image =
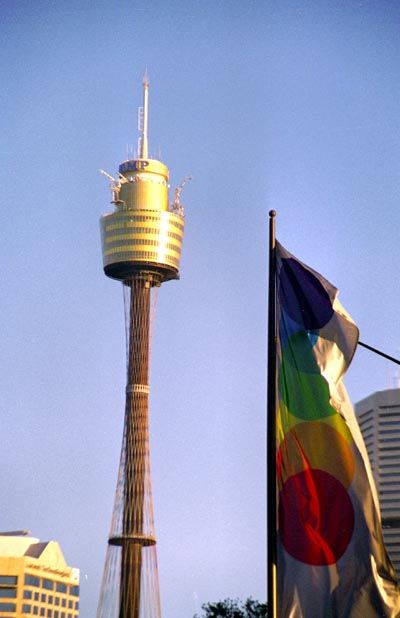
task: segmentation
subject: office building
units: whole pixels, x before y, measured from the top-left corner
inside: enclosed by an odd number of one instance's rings
[[[370,461],[377,488],[381,509],[383,532],[386,546],[400,580],[400,389],[391,389],[374,393],[356,404],[355,409]]]
[[[54,541],[42,542],[25,531],[0,533],[0,618],[26,618],[34,616],[49,618],[76,618],[79,614],[79,570],[68,566],[58,543]]]

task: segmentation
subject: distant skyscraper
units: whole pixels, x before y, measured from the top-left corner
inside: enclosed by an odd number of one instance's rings
[[[58,543],[54,541],[41,542],[36,538],[31,537],[27,531],[0,533],[0,616],[10,618],[27,618],[33,616],[38,616],[48,618],[76,618],[79,614],[79,570],[68,566]]]
[[[385,543],[392,561],[400,579],[400,389],[391,389],[377,392],[357,403],[355,408],[361,430],[369,457],[376,484],[380,502]]]

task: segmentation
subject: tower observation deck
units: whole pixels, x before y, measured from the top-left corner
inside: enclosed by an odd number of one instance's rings
[[[102,585],[96,618],[161,618],[151,483],[149,445],[149,369],[150,321],[153,290],[166,281],[178,278],[184,228],[183,208],[180,203],[181,185],[176,191],[174,201],[169,205],[168,196],[169,171],[165,164],[148,156],[148,97],[149,83],[146,75],[143,81],[143,107],[139,109],[139,140],[137,157],[121,163],[116,178],[102,171],[111,181],[112,201],[116,210],[100,218],[104,274],[123,283],[125,300],[127,329],[127,377],[124,428],[117,488]]]

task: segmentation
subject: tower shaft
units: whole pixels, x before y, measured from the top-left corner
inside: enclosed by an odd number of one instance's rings
[[[147,273],[139,273],[124,284],[130,287],[128,354],[125,423],[125,458],[122,525],[121,543],[122,547],[119,618],[139,618],[142,571],[142,554],[145,548],[155,544],[155,539],[146,523],[152,519],[153,508],[152,504],[149,450],[149,408],[148,404],[149,392],[149,341],[150,319],[150,297],[151,287],[154,281],[154,275]]]
[[[124,428],[116,497],[97,618],[161,618],[151,480],[149,437],[149,369],[150,331],[154,289],[160,285],[161,277],[159,273],[148,270],[138,270],[123,282],[127,323],[127,377]]]

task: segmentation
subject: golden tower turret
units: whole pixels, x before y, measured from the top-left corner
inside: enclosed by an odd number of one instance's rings
[[[168,202],[168,168],[160,161],[149,158],[147,129],[148,121],[148,78],[144,76],[144,102],[140,112],[138,156],[120,163],[117,179],[102,171],[111,180],[112,200],[116,210],[101,217],[103,263],[105,275],[123,282],[127,323],[127,376],[124,430],[117,489],[97,618],[161,618],[157,565],[156,544],[151,485],[149,437],[149,362],[151,302],[152,289],[165,281],[178,278],[184,228],[183,209],[180,202],[180,193],[187,179],[176,189],[173,203]]]
[[[138,157],[124,161],[119,167],[118,178],[110,177],[115,212],[102,216],[101,223],[103,262],[105,274],[112,278],[123,281],[133,273],[143,269],[153,271],[160,275],[160,282],[178,278],[184,228],[183,210],[178,199],[169,204],[168,197],[168,189],[169,171],[166,165],[159,161],[148,157],[148,80],[146,75],[143,82],[144,92],[143,107],[139,116],[141,134],[139,140]]]

